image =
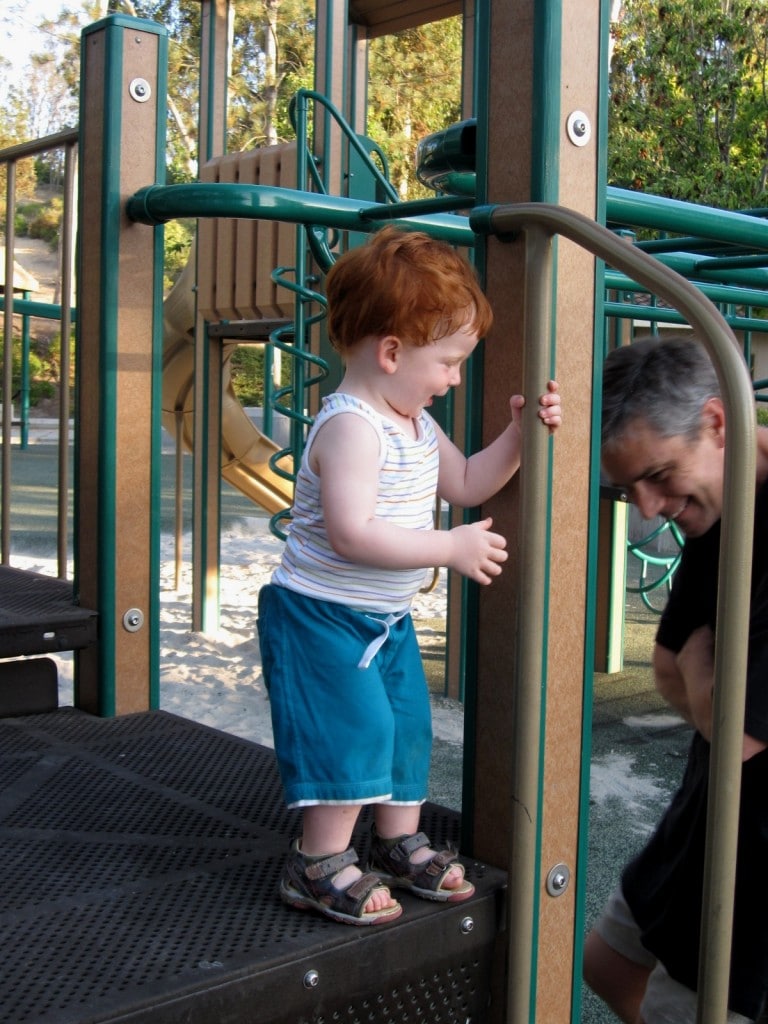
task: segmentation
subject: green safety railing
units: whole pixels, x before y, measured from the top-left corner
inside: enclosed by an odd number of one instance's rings
[[[636,586],[627,583],[626,590],[630,593],[638,594],[646,608],[660,614],[664,607],[656,607],[653,603],[651,595],[662,588],[669,594],[672,580],[680,562],[684,542],[684,538],[678,526],[672,520],[665,520],[648,534],[634,541],[630,540],[627,544],[627,554],[638,563],[638,581]],[[674,554],[653,553],[652,547],[663,535],[670,535],[678,548]]]

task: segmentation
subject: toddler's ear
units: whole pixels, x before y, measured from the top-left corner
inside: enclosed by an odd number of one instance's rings
[[[394,373],[398,367],[402,350],[402,343],[398,337],[393,335],[388,335],[379,339],[377,346],[377,360],[381,369],[390,374]]]

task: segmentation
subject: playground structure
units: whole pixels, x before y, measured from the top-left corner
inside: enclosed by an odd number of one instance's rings
[[[487,870],[483,926],[472,954],[482,963],[480,987],[492,1000],[488,1018],[476,996],[468,1019],[564,1021],[577,1018],[583,874],[590,676],[594,653],[598,486],[594,443],[589,444],[600,361],[594,323],[600,323],[604,289],[593,257],[610,262],[609,286],[625,292],[647,291],[665,299],[704,334],[722,359],[734,436],[744,437],[745,460],[733,463],[729,485],[733,553],[723,582],[733,619],[722,640],[723,657],[737,667],[742,653],[739,572],[748,561],[749,510],[737,506],[750,478],[750,425],[741,372],[726,323],[702,297],[707,288],[672,281],[662,265],[594,227],[607,214],[600,184],[601,61],[606,29],[605,11],[584,11],[569,2],[533,6],[524,32],[505,3],[467,10],[467,81],[478,54],[488,61],[487,89],[477,87],[477,202],[469,217],[419,211],[415,223],[473,248],[497,314],[497,326],[468,385],[466,423],[457,410],[457,429],[471,447],[497,432],[511,392],[537,393],[552,374],[563,381],[570,425],[554,445],[528,430],[520,480],[484,509],[511,540],[510,566],[497,587],[467,594],[458,611],[471,625],[464,635],[468,730],[462,847]],[[294,222],[365,233],[393,215],[379,202],[232,181],[233,188],[162,187],[163,33],[155,26],[117,17],[90,28],[83,37],[85,117],[80,130],[82,195],[95,215],[82,225],[78,307],[79,359],[91,379],[80,391],[77,463],[77,588],[82,606],[99,610],[100,639],[78,653],[78,705],[101,716],[143,714],[157,705],[156,460],[164,387],[170,387],[174,419],[192,416],[197,499],[195,555],[198,622],[216,615],[217,489],[224,421],[222,335],[194,323],[194,372],[162,373],[163,303],[158,287],[159,232],[145,227],[178,215]],[[318,79],[353,121],[363,116],[351,89],[333,79],[342,41],[359,52],[367,35],[388,23],[386,4],[375,4],[355,22],[344,5],[318,6]],[[573,143],[564,128],[565,103],[593,124],[592,146]],[[222,46],[225,4],[206,4],[207,54]],[[506,937],[493,928],[500,868],[507,868]],[[423,912],[411,929],[445,937],[456,922]],[[313,1021],[330,1012],[326,993],[309,990],[306,1013]],[[265,467],[280,450],[268,444],[256,456],[238,455],[239,461]],[[158,992],[156,1006],[135,1019],[173,1019]],[[127,86],[148,82],[153,102],[138,104]],[[682,215],[672,204],[654,212],[654,225]],[[522,113],[514,125],[496,118],[511,103]],[[305,274],[303,235],[295,254],[297,280]],[[623,224],[642,224],[640,204],[620,218]],[[344,147],[328,143],[330,176]],[[184,314],[176,324],[179,342],[190,343]],[[561,38],[574,30],[580,45],[566,52]],[[709,966],[724,962],[722,944],[711,952]],[[124,139],[155,140],[145,147],[123,147]],[[198,981],[197,1006],[206,1006],[207,988]],[[297,181],[308,179],[298,148]],[[716,1020],[721,989],[707,1006]],[[411,210],[401,210],[397,222],[414,223]],[[377,953],[387,951],[386,937],[376,937]],[[194,996],[185,997],[185,1012],[194,1013]],[[752,244],[768,249],[764,230]],[[201,152],[216,145],[203,133]],[[194,395],[185,413],[179,395]],[[510,280],[526,281],[526,289],[509,287]],[[555,278],[552,239],[558,235]],[[409,17],[435,16],[422,8]]]

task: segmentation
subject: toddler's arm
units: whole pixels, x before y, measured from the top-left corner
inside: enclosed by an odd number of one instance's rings
[[[501,565],[507,558],[505,538],[491,531],[491,520],[459,526],[451,530],[412,530],[375,517],[378,487],[379,441],[375,431],[355,415],[338,414],[322,426],[313,443],[311,457],[313,467],[320,477],[322,506],[329,541],[337,553],[357,564],[392,569],[428,568],[436,565],[447,566],[480,583],[487,584],[501,572]]]
[[[524,396],[516,395],[510,399],[511,422],[495,441],[479,452],[467,458],[438,427],[438,435],[440,442],[440,470],[438,488],[439,495],[451,504],[465,508],[480,505],[503,487],[519,468],[521,441],[521,414],[525,401]],[[558,383],[550,380],[547,392],[539,397],[539,417],[552,433],[561,423],[562,417]]]

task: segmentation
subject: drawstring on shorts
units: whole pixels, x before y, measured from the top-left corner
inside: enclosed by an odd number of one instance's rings
[[[382,628],[382,632],[369,643],[356,667],[364,669],[369,667],[373,659],[389,637],[390,633],[390,627],[394,625],[399,621],[407,614],[407,610],[396,613],[390,613],[385,617],[381,618],[375,615],[366,615],[366,617],[378,623]]]

